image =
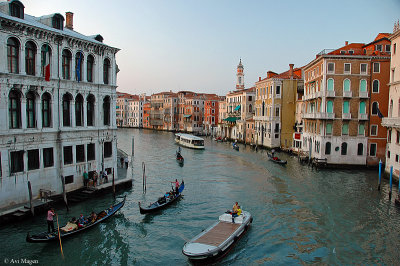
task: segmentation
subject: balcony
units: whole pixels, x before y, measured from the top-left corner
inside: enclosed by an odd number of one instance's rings
[[[347,98],[351,98],[352,96],[352,91],[343,91],[343,97]]]
[[[382,126],[395,128],[400,129],[400,117],[395,117],[393,118],[383,118],[382,121]]]
[[[368,92],[366,91],[364,92],[360,91],[359,93],[359,97],[362,98],[368,98]]]
[[[368,114],[358,114],[358,119],[361,120],[368,120]]]
[[[343,120],[347,120],[351,119],[351,113],[342,113],[342,118]]]
[[[335,117],[335,113],[320,112],[322,113],[317,113],[317,117],[315,118],[320,119],[334,119]]]
[[[326,93],[326,97],[335,97],[335,91],[331,90],[333,91],[327,90]]]
[[[323,94],[322,91],[318,91],[315,93],[315,97],[318,98],[322,98]]]
[[[317,113],[306,113],[302,114],[302,116],[303,120],[304,118],[307,119],[316,119],[317,117]]]
[[[269,121],[270,120],[268,116],[254,116],[254,120],[257,121]]]

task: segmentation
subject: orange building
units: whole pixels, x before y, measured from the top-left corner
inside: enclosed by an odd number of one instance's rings
[[[152,126],[150,124],[150,118],[151,108],[151,104],[150,102],[146,102],[143,106],[143,128],[152,128]]]
[[[214,135],[215,127],[217,126],[219,119],[219,105],[220,97],[214,94],[210,94],[212,95],[206,95],[206,99],[204,103],[204,125],[205,135],[209,134]]]

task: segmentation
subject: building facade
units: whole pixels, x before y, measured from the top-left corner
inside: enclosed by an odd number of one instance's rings
[[[42,189],[58,194],[63,192],[61,176],[65,179],[66,190],[70,191],[84,186],[82,175],[85,170],[91,175],[95,171],[105,170],[111,175],[117,175],[116,118],[116,76],[117,68],[115,56],[119,49],[104,45],[102,35],[86,36],[73,31],[73,14],[67,11],[65,27],[63,16],[57,13],[40,17],[36,17],[25,14],[23,4],[19,1],[0,2],[0,87],[2,95],[0,102],[2,118],[0,122],[0,154],[1,158],[0,207],[10,206],[28,201],[28,181],[31,185],[33,197],[38,197]]]

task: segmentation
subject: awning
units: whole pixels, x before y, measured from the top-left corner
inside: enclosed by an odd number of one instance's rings
[[[193,115],[184,115],[184,118],[188,118],[192,116]]]
[[[224,120],[224,121],[233,122],[238,121],[236,120],[240,120],[240,117],[229,117],[225,119]]]
[[[236,106],[236,108],[234,110],[234,111],[238,111],[241,107],[241,105],[240,105]]]

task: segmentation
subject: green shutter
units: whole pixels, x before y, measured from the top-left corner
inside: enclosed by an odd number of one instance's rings
[[[366,80],[362,79],[364,80],[361,80],[360,85],[360,91],[362,92],[366,92],[367,90],[367,84]]]
[[[333,113],[333,101],[328,101],[327,104],[327,113]]]
[[[342,135],[348,135],[348,124],[343,124],[342,127]]]
[[[364,124],[359,124],[358,133],[358,135],[364,135],[365,133],[365,129]]]
[[[349,112],[349,101],[344,101],[343,104],[343,112],[344,114],[348,114]]]
[[[326,124],[326,134],[332,134],[332,125],[333,124],[330,123]]]
[[[365,114],[366,109],[365,106],[365,102],[360,102],[360,106],[359,113],[361,114]]]
[[[333,79],[328,79],[327,88],[328,91],[333,91],[334,89],[333,85],[334,83]]]
[[[346,79],[345,81],[344,79],[344,91],[350,91],[350,80]]]

